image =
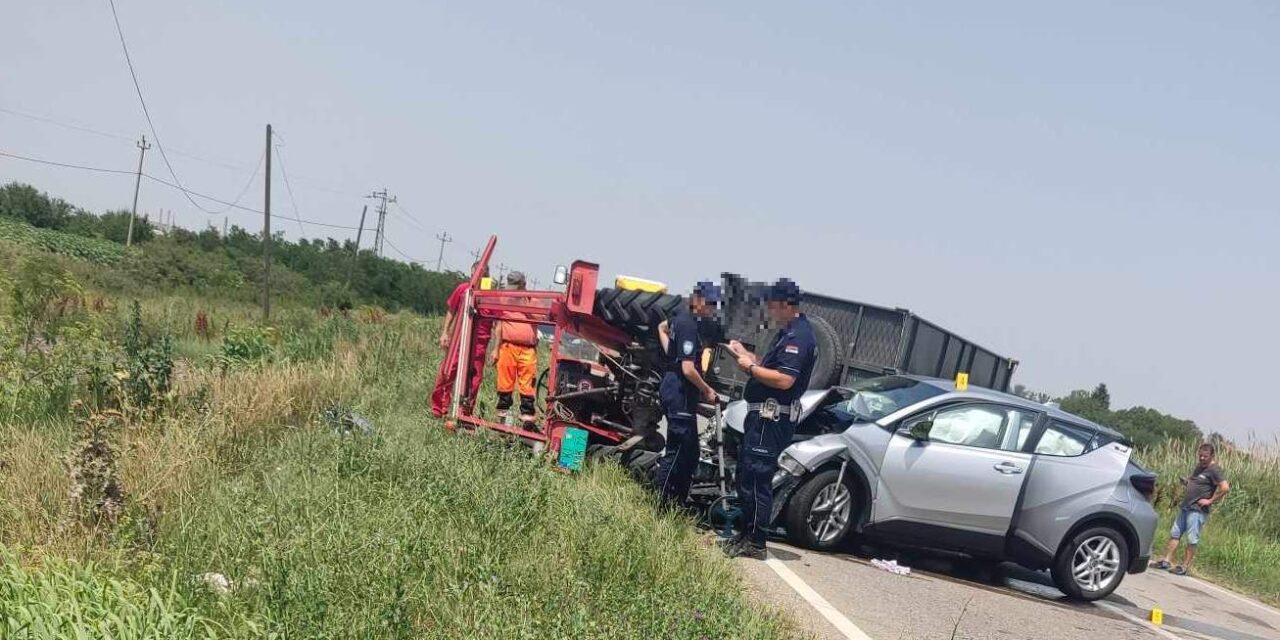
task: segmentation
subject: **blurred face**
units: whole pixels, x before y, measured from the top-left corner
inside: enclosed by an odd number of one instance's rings
[[[1198,453],[1198,461],[1201,466],[1206,466],[1212,462],[1214,457],[1210,450],[1202,448]]]
[[[695,315],[702,317],[708,317],[714,314],[714,306],[708,303],[704,297],[696,293],[690,295],[690,308]]]
[[[783,301],[769,301],[766,303],[769,317],[772,321],[778,324],[785,324],[794,318],[797,312],[795,307]]]

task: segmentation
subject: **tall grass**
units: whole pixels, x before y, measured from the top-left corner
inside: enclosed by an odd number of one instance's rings
[[[0,421],[0,548],[23,549],[0,557],[0,603],[23,602],[0,612],[0,637],[198,637],[369,638],[550,637],[613,638],[790,637],[795,633],[780,616],[747,604],[734,568],[701,542],[686,520],[659,515],[647,493],[612,466],[564,476],[517,445],[496,438],[447,434],[427,415],[427,398],[438,361],[438,319],[382,314],[323,317],[308,309],[285,308],[266,331],[250,305],[169,296],[142,300],[142,317],[148,330],[174,335],[178,354],[171,397],[150,411],[126,413],[112,438],[125,507],[117,521],[85,522],[71,505],[68,455],[78,438],[71,404],[45,407],[38,423],[21,414]],[[267,335],[272,347],[250,361],[218,362],[231,327]],[[334,407],[358,411],[375,425],[372,435],[342,433],[320,417]],[[98,311],[103,343],[117,342],[129,301],[111,300]],[[201,575],[225,575],[227,589],[211,589]],[[208,331],[196,329],[199,311],[209,317]]]
[[[1219,447],[1217,461],[1231,485],[1231,491],[1222,503],[1216,505],[1202,535],[1195,564],[1197,570],[1223,583],[1258,595],[1274,604],[1280,604],[1280,461],[1273,446],[1257,445],[1242,449]],[[1168,539],[1168,532],[1184,488],[1178,479],[1186,477],[1196,464],[1197,447],[1195,443],[1171,441],[1138,453],[1138,460],[1158,473],[1160,487],[1157,502],[1161,515],[1161,525],[1157,533],[1156,556],[1162,555]]]

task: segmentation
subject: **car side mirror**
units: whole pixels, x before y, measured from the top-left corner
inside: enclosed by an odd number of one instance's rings
[[[908,432],[911,437],[916,440],[922,442],[929,440],[929,435],[934,423],[932,419],[926,419],[917,422],[910,426]]]
[[[563,285],[567,283],[568,277],[568,270],[566,266],[562,265],[558,265],[555,270],[553,278],[553,282],[557,285]]]

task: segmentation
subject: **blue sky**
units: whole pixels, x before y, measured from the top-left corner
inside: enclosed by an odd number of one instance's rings
[[[1280,311],[1280,5],[1267,2],[971,3],[482,3],[116,0],[146,95],[164,145],[220,163],[170,157],[188,187],[230,199],[244,186],[261,152],[265,122],[276,125],[302,218],[354,226],[366,193],[386,185],[404,206],[388,218],[389,240],[410,257],[434,263],[442,229],[454,237],[444,260],[461,268],[490,232],[500,235],[498,260],[548,280],[555,263],[586,257],[607,271],[662,279],[680,287],[727,270],[764,280],[786,274],[811,290],[911,310],[1024,363],[1015,381],[1056,393],[1107,382],[1117,405],[1152,405],[1238,437],[1280,432],[1267,400],[1280,348],[1275,319]],[[105,1],[51,1],[8,6],[0,54],[0,107],[134,138],[146,130]],[[132,170],[137,151],[129,140],[73,131],[0,111],[0,151]],[[129,206],[132,179],[35,166],[0,157],[0,180],[23,180],[94,209]],[[183,225],[218,224],[169,189],[144,182],[140,208],[173,210]],[[275,229],[300,234],[277,172]],[[167,173],[153,149],[146,169],[159,177]],[[259,228],[254,215],[230,213],[230,222]],[[247,205],[261,205],[261,182],[254,182]],[[310,227],[306,235],[344,235]]]

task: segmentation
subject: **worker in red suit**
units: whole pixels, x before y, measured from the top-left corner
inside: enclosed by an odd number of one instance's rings
[[[468,378],[461,403],[462,414],[472,414],[481,384],[487,351],[493,329],[493,320],[477,319],[472,326],[471,347],[469,351]],[[432,413],[436,417],[443,417],[448,413],[458,366],[458,353],[448,351],[442,359],[436,383],[431,396]],[[454,326],[459,320],[463,311],[463,303],[467,292],[470,288],[470,281],[464,281],[457,286],[448,298],[447,311],[439,338],[441,349],[447,349],[454,332]],[[486,279],[489,275],[487,265],[481,276]],[[478,263],[472,267],[473,273]]]

